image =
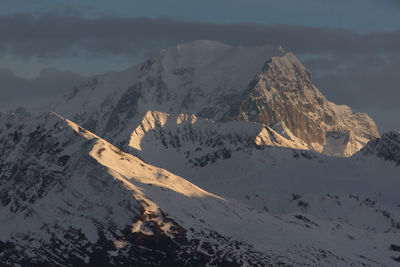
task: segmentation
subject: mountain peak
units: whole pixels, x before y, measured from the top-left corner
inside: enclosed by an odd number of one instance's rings
[[[311,74],[292,53],[276,47],[236,47],[209,40],[200,40],[167,49],[143,63],[126,71],[97,77],[90,83],[76,91],[67,101],[66,105],[57,106],[56,111],[81,124],[89,130],[118,143],[128,145],[130,133],[137,127],[148,110],[156,110],[170,114],[190,113],[200,118],[207,118],[215,121],[230,120],[246,120],[269,125],[281,121],[293,135],[308,144],[309,148],[322,153],[327,142],[326,132],[344,132],[353,131],[355,140],[370,139],[378,136],[375,124],[368,116],[353,112],[349,109],[340,109],[324,97],[312,83]],[[362,146],[354,145],[350,152]]]
[[[292,53],[288,52],[281,56],[276,56],[267,61],[260,72],[254,78],[235,106],[232,106],[228,114],[234,118],[263,123],[268,125],[283,122],[294,135],[307,143],[310,149],[322,152],[334,151],[330,149],[323,150],[325,146],[335,144],[337,140],[332,140],[336,137],[346,142],[340,150],[340,155],[349,156],[356,152],[370,139],[379,136],[375,124],[367,115],[354,112],[349,108],[340,107],[328,101],[312,83],[311,74]]]
[[[305,78],[309,82],[311,82],[311,73],[305,67],[297,58],[292,52],[286,52],[279,56],[275,56],[266,62],[262,69],[263,72],[271,72],[270,76],[271,75],[276,76],[282,76],[281,78],[285,77],[287,79],[291,80],[295,80],[299,78]]]

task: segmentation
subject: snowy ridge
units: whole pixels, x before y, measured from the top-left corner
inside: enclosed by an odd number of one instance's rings
[[[0,237],[1,245],[8,247],[0,253],[3,264],[8,265],[34,260],[37,265],[49,264],[62,265],[80,264],[95,265],[101,262],[108,262],[112,265],[122,265],[128,262],[139,264],[175,264],[201,266],[206,264],[215,265],[227,263],[243,266],[288,265],[360,265],[393,264],[394,252],[386,249],[398,239],[398,228],[376,221],[372,222],[384,227],[368,231],[361,227],[334,219],[321,218],[298,211],[279,213],[244,205],[242,199],[226,197],[231,187],[213,187],[217,190],[223,190],[225,197],[210,193],[188,181],[167,171],[145,163],[133,156],[123,152],[109,143],[72,122],[53,114],[48,114],[38,118],[2,114],[0,118],[2,162],[1,204],[0,208],[3,230]],[[293,162],[310,161],[307,156],[300,160],[292,156],[298,152],[272,147],[279,159],[275,165],[292,158]],[[243,166],[232,161],[244,159],[234,158],[217,164]],[[213,168],[214,171],[237,172],[241,169],[229,168]],[[235,187],[241,176],[240,172],[229,179]],[[214,183],[224,182],[225,177],[214,174]],[[394,196],[386,188],[385,199]],[[210,181],[203,173],[201,178],[205,184]],[[29,182],[32,177],[43,180]],[[260,150],[259,153],[270,153],[270,150]],[[396,217],[391,209],[388,216]],[[244,187],[234,192],[243,193]],[[206,167],[198,169],[208,171],[212,170]],[[247,185],[255,186],[250,179]],[[301,199],[295,195],[296,203]],[[274,184],[262,183],[267,187]]]
[[[179,178],[160,169],[150,166],[131,156],[124,154],[118,149],[79,126],[54,114],[47,114],[37,118],[17,116],[3,113],[0,118],[1,139],[0,148],[2,152],[1,160],[0,209],[2,230],[0,236],[0,258],[3,266],[14,266],[19,264],[68,266],[75,265],[97,266],[101,265],[152,264],[158,262],[158,265],[173,264],[183,265],[187,264],[202,265],[213,262],[224,263],[228,259],[232,262],[241,260],[268,263],[271,259],[259,252],[254,251],[251,246],[237,241],[233,242],[213,231],[207,233],[192,231],[188,236],[185,229],[165,215],[143,192],[143,187],[157,186],[176,192],[184,198],[191,197],[195,199],[207,196],[218,201],[221,199]],[[117,171],[122,168],[128,178],[136,177],[140,187],[133,184]],[[251,257],[246,255],[240,258],[236,255],[234,246],[241,246],[243,254],[250,253]],[[209,245],[203,245],[204,252],[198,249],[200,238],[207,238]],[[213,257],[205,252],[210,249],[219,254]],[[160,181],[161,177],[172,180],[172,184]],[[158,250],[149,252],[156,245]],[[106,160],[107,166],[101,165]]]
[[[143,123],[132,135],[131,144],[138,156],[147,162],[171,170],[192,182],[218,195],[233,198],[257,209],[271,211],[278,214],[295,212],[300,210],[311,215],[315,218],[338,221],[345,224],[356,226],[366,231],[393,231],[398,232],[400,223],[398,216],[399,212],[396,206],[400,201],[397,196],[397,191],[392,186],[399,183],[400,168],[380,160],[358,159],[354,158],[348,159],[327,157],[311,151],[290,149],[274,145],[254,147],[254,143],[245,139],[235,142],[223,135],[224,131],[234,134],[231,128],[223,123],[214,125],[210,134],[206,134],[207,127],[201,126],[202,134],[193,134],[193,129],[187,130],[182,122],[183,115],[176,118],[157,112],[149,112]],[[220,157],[211,149],[216,142],[210,142],[210,135],[219,141],[225,153]],[[243,122],[230,122],[239,129],[249,133]],[[200,140],[196,142],[184,138],[188,132]],[[198,121],[193,115],[185,118],[190,120],[189,126],[193,127],[193,121]],[[383,172],[386,176],[379,181],[375,177],[380,177]],[[162,121],[162,127],[156,125],[156,121]],[[208,120],[199,122],[212,124]],[[279,130],[282,125],[274,125]],[[204,154],[212,156],[206,157],[199,156]],[[156,119],[157,116],[162,116],[162,119]],[[207,136],[203,140],[198,137]],[[236,123],[241,123],[238,128]]]
[[[216,123],[210,120],[198,118],[192,114],[181,114],[177,116],[172,116],[168,114],[156,111],[148,111],[144,117],[141,124],[133,132],[131,136],[129,146],[137,153],[151,162],[157,158],[159,163],[169,159],[179,164],[185,163],[191,166],[203,166],[210,163],[215,163],[217,160],[230,158],[237,151],[245,151],[249,153],[255,149],[260,149],[265,146],[270,146],[283,147],[307,150],[306,144],[294,136],[289,130],[282,126],[278,130],[286,135],[286,137],[281,136],[278,132],[268,126],[256,123],[241,121],[234,121],[222,123]]]

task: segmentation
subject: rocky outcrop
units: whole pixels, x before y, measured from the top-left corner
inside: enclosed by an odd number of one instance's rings
[[[375,139],[369,142],[360,152],[360,154],[365,155],[374,155],[385,160],[394,162],[398,165],[400,165],[400,132],[394,130],[383,134],[380,138]]]
[[[379,136],[375,123],[365,114],[353,112],[349,107],[336,105],[328,101],[312,83],[311,73],[298,60],[293,54],[287,53],[280,57],[274,57],[265,64],[261,71],[250,84],[239,100],[225,116],[225,119],[238,119],[263,123],[268,125],[272,123],[284,122],[294,135],[306,142],[310,148],[320,152],[329,151],[323,147],[327,145],[327,138],[336,138],[335,136],[351,135],[355,138],[346,138],[342,146],[347,147],[346,151],[339,152],[335,155],[348,156],[357,151],[369,140]],[[356,142],[361,145],[348,145],[350,141]]]

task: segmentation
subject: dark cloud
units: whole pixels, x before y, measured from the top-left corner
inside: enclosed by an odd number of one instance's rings
[[[49,103],[56,94],[61,94],[75,85],[83,83],[86,79],[85,77],[70,71],[61,71],[55,68],[51,68],[43,69],[40,73],[40,75],[35,78],[30,79],[16,76],[12,71],[0,67],[0,90],[1,94],[0,103],[1,108],[13,109],[19,106],[30,107],[37,107],[41,105]]]
[[[340,104],[347,104],[367,113],[373,113],[386,118],[377,124],[385,130],[389,128],[400,128],[400,122],[393,110],[400,111],[396,102],[400,97],[400,79],[397,73],[400,68],[400,31],[390,32],[374,32],[363,34],[344,29],[317,28],[298,26],[250,24],[217,24],[198,22],[182,22],[166,18],[117,18],[105,17],[92,19],[75,16],[44,15],[37,17],[29,15],[0,16],[0,53],[20,58],[33,58],[59,60],[74,57],[85,57],[89,60],[114,56],[120,56],[128,58],[141,58],[155,53],[162,48],[194,40],[203,39],[217,40],[228,44],[240,46],[269,45],[282,45],[285,49],[293,52],[313,71],[315,83],[327,97]],[[14,84],[14,88],[27,87],[22,80],[14,77],[4,70],[0,72],[0,81]],[[41,77],[48,77],[42,88],[59,88],[49,84],[59,85],[65,81],[49,78],[56,73],[42,73]]]
[[[37,17],[26,14],[0,17],[0,47],[3,51],[22,57],[60,57],[74,55],[83,51],[87,54],[95,56],[109,54],[115,54],[132,55],[153,52],[167,46],[199,39],[205,39],[216,40],[233,45],[241,45],[245,46],[271,44],[282,45],[297,53],[308,53],[329,52],[354,53],[356,48],[358,53],[375,53],[384,49],[388,52],[399,52],[400,32],[360,34],[349,30],[341,29],[316,28],[297,26],[250,24],[216,24],[200,22],[182,22],[164,18],[159,19],[143,18],[116,18],[106,17],[93,19],[73,16],[68,16],[45,15]]]

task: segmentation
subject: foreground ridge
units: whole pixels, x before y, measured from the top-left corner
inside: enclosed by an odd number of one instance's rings
[[[298,209],[279,209],[272,204],[285,203],[284,198],[269,201],[265,198],[261,203],[267,204],[269,208],[261,208],[254,194],[242,199],[240,195],[250,188],[260,188],[259,194],[274,183],[261,183],[254,187],[254,182],[248,179],[248,186],[236,191],[239,195],[230,194],[228,186],[217,186],[227,180],[219,172],[224,169],[231,177],[231,181],[235,187],[242,173],[232,176],[238,169],[226,167],[246,158],[241,151],[234,152],[233,157],[220,162],[228,165],[214,169],[215,176],[205,175],[211,165],[202,168],[203,183],[206,188],[213,180],[215,193],[204,190],[185,179],[165,170],[146,163],[134,156],[123,152],[103,139],[80,126],[53,113],[35,117],[3,113],[0,118],[1,183],[0,190],[2,229],[0,237],[0,257],[4,265],[26,264],[39,266],[45,264],[67,266],[85,265],[98,266],[103,264],[121,266],[128,264],[161,266],[170,264],[200,266],[225,264],[234,266],[297,265],[374,265],[378,262],[391,265],[396,253],[387,249],[398,240],[397,212],[388,203],[395,193],[386,187],[374,187],[382,192],[384,197],[375,196],[362,189],[352,191],[356,194],[346,200],[343,195],[331,195],[322,205],[330,208],[331,214],[322,215],[316,205],[320,200],[314,200],[297,185],[287,204]],[[250,158],[269,159],[264,156],[276,148],[281,160],[273,160],[276,167],[286,160],[288,165],[299,164],[329,159],[309,152],[303,156],[301,151],[270,147],[251,153]],[[376,218],[366,226],[348,216],[351,223],[337,219],[347,210],[332,206],[337,201],[350,209],[352,200],[356,206],[361,201],[365,207],[361,213],[368,211],[367,216]],[[179,120],[183,123],[194,120],[194,117],[180,115]],[[273,165],[263,163],[271,170],[260,179],[269,179]],[[345,164],[352,161],[348,159],[336,159]],[[276,195],[283,193],[275,186]],[[282,175],[283,182],[291,177]],[[252,173],[247,170],[242,171],[253,177]],[[377,165],[388,163],[377,160]],[[367,178],[366,182],[373,183],[373,179]],[[315,186],[315,190],[322,192],[320,187]],[[343,187],[352,188],[344,183]],[[328,164],[318,161],[320,165]]]

